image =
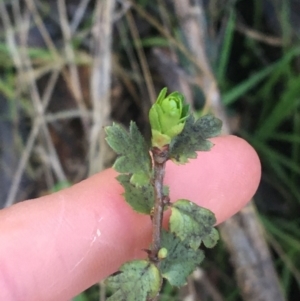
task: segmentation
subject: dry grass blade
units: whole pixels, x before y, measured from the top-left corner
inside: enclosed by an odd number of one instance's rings
[[[222,236],[231,254],[236,273],[236,277],[244,300],[251,301],[257,300],[272,301],[281,301],[285,300],[279,284],[279,280],[275,271],[271,257],[263,232],[262,227],[258,219],[253,203],[251,203],[239,213],[227,221],[220,227]]]
[[[91,0],[82,0],[78,6],[77,10],[76,11],[70,26],[71,32],[71,34],[74,34],[80,23],[85,13],[87,7],[90,1]]]
[[[282,247],[272,235],[268,233],[267,235],[267,239],[272,247],[278,255],[288,268],[290,270],[298,284],[299,286],[300,284],[300,272],[299,270],[283,249]]]
[[[193,100],[191,88],[190,84],[191,84],[190,80],[194,80],[194,77],[190,77],[185,71],[178,66],[178,56],[175,47],[170,42],[169,47],[169,53],[165,53],[164,49],[158,47],[152,48],[152,53],[155,59],[158,61],[157,68],[167,86],[169,90],[174,91],[179,90],[185,97],[186,102],[190,104],[193,108]],[[172,31],[171,16],[168,11],[166,3],[162,0],[158,0],[159,8],[159,12],[161,17],[161,21],[164,27],[166,32],[171,33]]]
[[[55,122],[60,120],[64,120],[78,118],[82,117],[82,113],[80,110],[76,109],[74,110],[69,110],[63,111],[56,113],[53,114],[49,113],[45,115],[45,121],[49,123],[50,122]],[[88,111],[87,111],[85,116],[84,117],[84,118],[91,119],[92,115],[92,112]]]
[[[70,89],[78,105],[81,114],[82,119],[86,132],[88,128],[87,120],[83,117],[87,115],[86,112],[87,111],[86,106],[83,100],[82,90],[77,67],[75,60],[75,54],[71,44],[72,35],[72,31],[70,26],[68,20],[66,9],[66,5],[65,0],[58,0],[58,6],[59,18],[64,40],[65,52],[66,56],[66,60],[69,67],[70,75],[70,80],[66,80],[69,83]],[[75,17],[77,17],[77,23],[78,21],[78,17],[75,13]],[[69,76],[65,74],[65,77],[69,78]]]
[[[281,38],[270,36],[257,31],[250,28],[241,23],[238,23],[236,27],[236,30],[241,33],[252,39],[256,40],[263,43],[268,44],[272,46],[282,46],[283,44],[283,42]]]
[[[188,42],[188,45],[196,61],[199,68],[195,69],[196,73],[195,80],[204,93],[205,97],[205,105],[203,109],[203,113],[213,110],[215,114],[221,118],[223,122],[223,131],[226,132],[231,132],[230,131],[227,119],[221,100],[221,96],[217,86],[216,80],[212,72],[205,50],[206,37],[205,26],[206,23],[205,18],[205,13],[201,5],[190,5],[179,0],[175,0],[174,3],[177,14],[181,23],[181,27]]]
[[[52,40],[46,28],[33,0],[25,0],[27,7],[31,13],[34,20],[44,40],[47,47],[51,52],[53,59],[59,62],[62,60],[57,50],[55,45]]]
[[[6,33],[6,37],[13,60],[16,65],[20,80],[24,82],[24,78],[29,78],[30,87],[29,88],[36,112],[35,120],[24,151],[15,174],[14,179],[9,191],[5,206],[7,207],[11,205],[15,200],[21,178],[32,150],[35,141],[41,127],[47,143],[50,158],[55,172],[58,178],[62,180],[66,179],[52,142],[47,128],[45,124],[43,113],[48,103],[59,73],[58,71],[54,71],[53,75],[50,78],[48,87],[45,91],[43,101],[41,100],[36,86],[34,74],[29,57],[28,56],[26,46],[26,39],[29,26],[29,20],[30,16],[27,11],[24,14],[24,19],[21,14],[19,2],[14,2],[13,9],[14,19],[16,23],[15,25],[18,30],[21,47],[17,47],[16,37],[12,29],[13,26],[8,17],[5,5],[1,4],[2,17]]]
[[[110,110],[110,102],[111,66],[111,57],[112,31],[113,15],[115,4],[115,0],[105,0],[101,1],[98,1],[95,12],[95,24],[92,30],[94,49],[94,53],[91,76],[91,95],[93,106],[93,125],[91,130],[90,141],[89,164],[89,174],[93,174],[104,168],[105,164],[105,154],[104,147],[106,147],[104,139],[103,126],[108,122]],[[101,152],[98,151],[101,147]]]
[[[9,18],[9,15],[5,5],[3,1],[0,1],[0,12],[2,20],[4,26],[5,34],[6,41],[10,52],[11,57],[15,66],[18,70],[20,69],[22,64],[20,55],[18,49],[14,33],[13,27]]]
[[[177,48],[180,52],[186,56],[186,57],[190,62],[195,64],[196,68],[198,68],[201,72],[202,68],[203,67],[199,63],[194,54],[193,54],[181,43],[176,40],[169,32],[165,30],[157,20],[149,14],[141,7],[133,1],[130,1],[132,7],[136,10],[138,14],[148,22],[163,36],[168,39],[169,42]]]
[[[197,268],[189,278],[188,285],[189,294],[185,297],[184,297],[183,301],[192,301],[205,300],[220,301],[224,301],[224,299],[216,286],[210,281],[205,273],[205,271],[199,268]]]
[[[140,67],[134,54],[133,48],[129,40],[128,35],[126,29],[125,21],[121,20],[115,24],[121,39],[121,43],[125,51],[128,58],[128,61],[133,72],[135,76],[134,79],[137,78],[139,79],[142,78]],[[122,66],[115,62],[114,67],[117,73],[120,77],[124,83],[136,104],[142,109],[144,109],[140,101],[140,97],[136,91],[135,92],[134,81],[130,82],[130,78],[129,78],[127,70],[124,70]],[[140,95],[143,95],[144,86],[140,80],[135,80],[135,82],[138,87],[138,91]]]
[[[19,25],[20,29],[21,51],[20,51],[23,63],[24,62],[22,76],[28,76],[29,80],[29,90],[30,94],[36,114],[41,120],[41,127],[44,138],[47,144],[50,160],[52,164],[53,169],[58,179],[62,181],[66,181],[66,177],[57,154],[44,118],[44,109],[40,95],[36,84],[36,80],[34,76],[34,72],[28,55],[26,42],[27,40],[28,28],[29,30],[30,14],[25,15],[21,27],[21,22],[22,18],[20,13],[15,18],[15,20],[20,20]]]
[[[127,20],[132,35],[139,59],[146,84],[148,92],[148,94],[150,97],[151,102],[154,103],[156,98],[155,93],[154,87],[152,79],[147,62],[147,60],[142,46],[137,28],[131,12],[129,9],[126,15]]]
[[[24,171],[34,145],[36,139],[38,135],[43,119],[38,116],[35,119],[24,149],[16,171],[13,177],[13,182],[11,186],[5,203],[5,207],[9,207],[14,203],[15,199],[18,189],[21,178]],[[60,72],[60,70],[55,70],[52,74],[50,78],[42,100],[43,104],[43,110],[45,110],[47,106],[49,101]]]

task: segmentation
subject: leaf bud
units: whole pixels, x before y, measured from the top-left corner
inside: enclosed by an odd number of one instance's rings
[[[152,106],[149,113],[149,118],[151,127],[152,137],[152,146],[155,147],[161,148],[166,145],[170,144],[171,140],[182,132],[189,112],[189,105],[185,104],[183,95],[178,92],[174,92],[167,96],[167,88],[163,88],[156,101]]]
[[[165,259],[167,257],[168,251],[166,248],[161,248],[158,253],[158,257],[161,261],[161,259]]]

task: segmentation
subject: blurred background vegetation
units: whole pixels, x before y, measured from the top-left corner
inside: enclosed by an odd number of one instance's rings
[[[75,183],[111,164],[114,156],[104,142],[103,126],[115,121],[128,125],[130,120],[135,120],[148,138],[147,112],[157,93],[164,86],[184,93],[198,115],[211,111],[225,119],[229,131],[248,140],[257,150],[263,166],[262,180],[254,200],[286,300],[300,300],[300,106],[300,2],[296,0],[197,0],[193,1],[141,0],[132,1],[118,0],[0,0],[0,206],[5,207],[24,199],[49,193]],[[165,284],[161,300],[226,300],[231,301],[246,300],[240,293],[241,288],[237,285],[227,249],[222,242],[209,255],[203,267],[196,271],[186,288],[178,290]],[[75,301],[104,300],[105,295],[101,282],[75,298]]]

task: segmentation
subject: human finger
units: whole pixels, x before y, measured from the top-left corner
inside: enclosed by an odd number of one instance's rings
[[[142,256],[141,249],[148,248],[151,231],[151,223],[149,217],[133,212],[121,195],[122,188],[115,179],[116,174],[111,168],[74,186],[51,195],[17,204],[0,212],[0,300],[40,300],[67,300],[101,279],[116,271],[123,262]],[[242,139],[232,136],[226,136],[213,139],[215,145],[210,152],[201,152],[197,159],[181,167],[169,162],[166,172],[166,182],[170,187],[170,199],[186,198],[212,210],[220,222],[237,212],[248,202],[256,190],[260,176],[260,164],[255,151]]]

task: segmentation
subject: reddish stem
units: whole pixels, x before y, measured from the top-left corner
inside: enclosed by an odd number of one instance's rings
[[[158,259],[157,254],[161,247],[161,235],[163,216],[164,209],[165,203],[165,197],[163,193],[163,183],[165,172],[165,165],[168,158],[169,147],[167,144],[163,149],[155,148],[152,149],[153,158],[154,162],[154,181],[153,181],[155,196],[155,201],[153,213],[152,218],[152,240],[151,251],[149,255],[149,259],[154,263],[158,263]]]

